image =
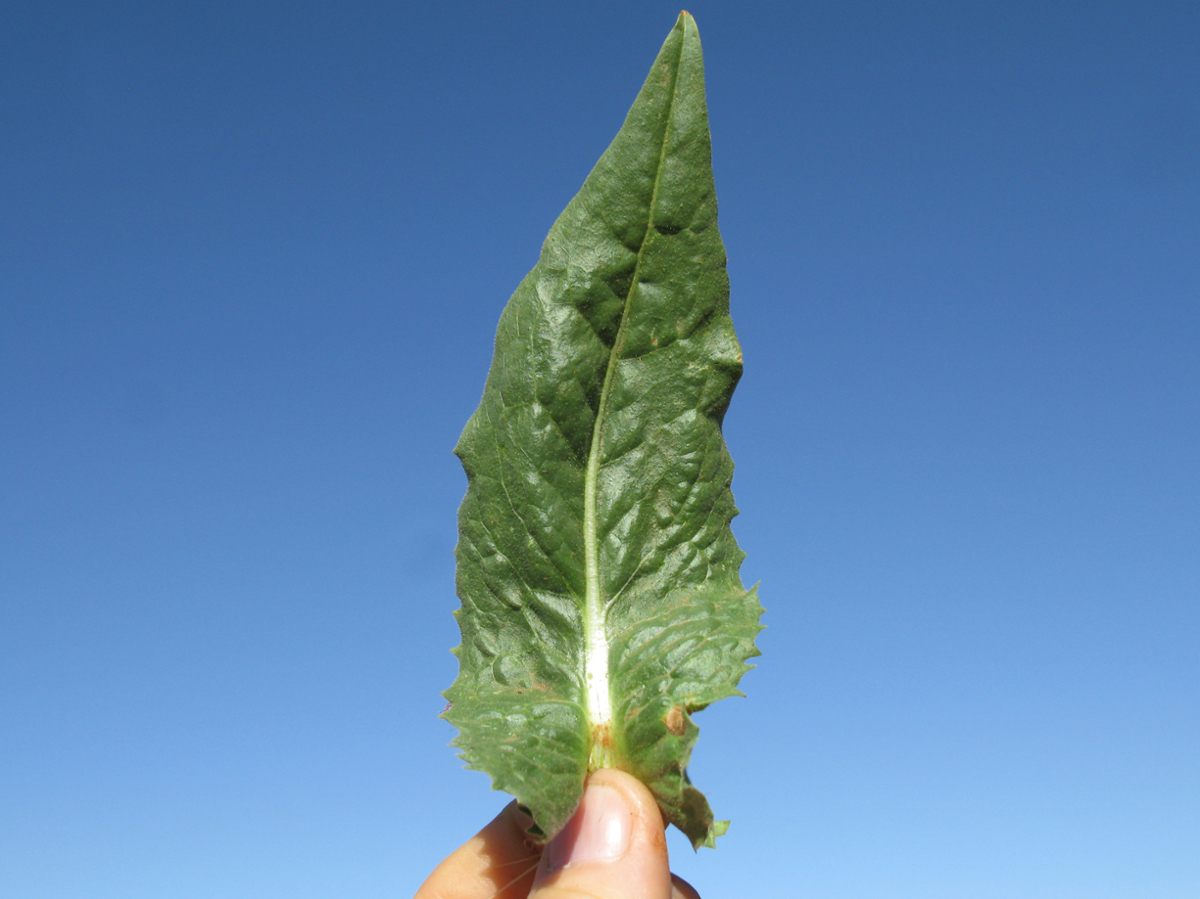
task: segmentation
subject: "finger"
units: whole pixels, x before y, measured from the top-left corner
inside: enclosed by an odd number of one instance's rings
[[[671,874],[672,884],[672,899],[701,899],[697,891],[687,882],[677,875]]]
[[[528,895],[541,855],[541,848],[527,836],[525,829],[530,822],[513,801],[490,823],[474,837],[445,859],[423,883],[413,899],[525,899]]]
[[[564,830],[547,844],[529,899],[671,899],[672,889],[663,822],[654,798],[646,787],[630,775],[615,770],[601,769],[589,779],[581,806]]]

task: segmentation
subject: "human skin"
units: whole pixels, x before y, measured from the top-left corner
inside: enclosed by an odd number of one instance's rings
[[[692,887],[681,879],[670,874],[663,821],[650,790],[632,776],[616,770],[602,768],[589,778],[582,803],[563,831],[543,847],[530,839],[525,830],[531,821],[511,802],[492,822],[442,862],[419,889],[414,899],[701,899]]]

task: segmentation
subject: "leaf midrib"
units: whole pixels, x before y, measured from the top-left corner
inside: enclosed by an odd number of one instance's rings
[[[634,295],[637,290],[646,245],[652,231],[662,171],[673,118],[680,67],[687,36],[685,26],[671,73],[670,95],[645,228],[639,247],[632,280],[622,306],[620,323],[609,355],[593,427],[585,475],[583,533],[585,561],[584,646],[584,674],[586,711],[590,727],[588,772],[615,765],[612,727],[613,721],[611,691],[609,679],[609,645],[605,604],[601,589],[597,527],[597,494],[603,431],[612,385],[621,356]]]

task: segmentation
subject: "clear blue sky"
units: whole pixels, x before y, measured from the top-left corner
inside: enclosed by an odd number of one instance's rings
[[[22,899],[271,899],[402,897],[506,801],[453,756],[439,692],[453,680],[455,512],[466,483],[451,450],[481,391],[497,317],[555,219],[615,132],[679,10],[671,3],[221,3],[16,2],[0,11],[0,896]],[[747,583],[762,581],[764,658],[742,683],[748,696],[706,710],[692,775],[732,827],[715,853],[671,842],[676,867],[706,895],[856,899],[1193,899],[1200,882],[1200,3],[691,3],[705,46],[718,194],[746,372],[727,419]]]

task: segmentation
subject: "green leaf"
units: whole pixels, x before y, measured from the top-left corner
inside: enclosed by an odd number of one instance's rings
[[[718,233],[701,50],[695,22],[684,12],[670,33],[618,136],[553,226],[535,267],[520,284],[501,316],[485,392],[456,449],[470,482],[460,511],[457,571],[460,673],[445,695],[463,759],[521,802],[547,837],[559,832],[578,805],[587,774],[601,767],[623,768],[650,786],[664,814],[697,845],[712,845],[727,823],[715,822],[705,797],[688,781],[686,767],[698,730],[689,715],[736,691],[754,647],[762,607],[737,574],[743,556],[728,525],[736,511],[729,487],[733,470],[720,424],[743,365],[729,313],[725,250]]]

